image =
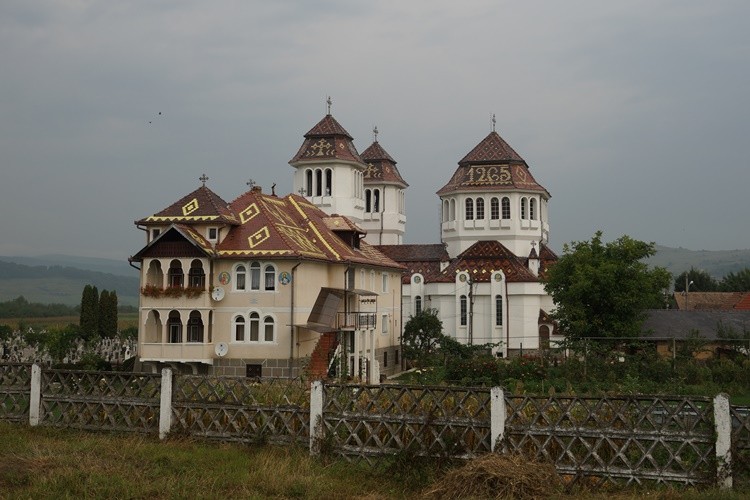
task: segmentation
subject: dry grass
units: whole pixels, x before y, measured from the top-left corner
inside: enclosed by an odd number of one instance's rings
[[[547,498],[562,494],[562,482],[552,465],[533,462],[516,455],[487,454],[468,462],[462,467],[452,470],[425,492],[427,498],[453,499],[468,498],[507,498],[520,499]]]

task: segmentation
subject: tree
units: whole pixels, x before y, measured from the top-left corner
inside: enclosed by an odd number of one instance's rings
[[[731,272],[723,278],[720,284],[720,290],[727,292],[745,292],[750,291],[750,268],[745,268],[735,273]]]
[[[82,293],[80,319],[79,323],[82,335],[88,339],[98,334],[99,298],[98,289],[94,286],[86,285]]]
[[[97,323],[98,329],[98,334],[101,338],[114,337],[117,332],[117,297],[116,292],[112,291],[103,290],[99,298]]]
[[[652,269],[641,260],[655,254],[654,243],[647,243],[624,236],[610,243],[602,243],[602,232],[598,231],[590,241],[574,242],[565,245],[562,257],[546,272],[544,279],[545,290],[552,296],[556,306],[554,315],[567,339],[574,340],[593,337],[636,337],[640,335],[646,309],[662,307],[664,300],[664,292],[670,284],[671,276],[665,269],[658,267]]]
[[[410,360],[421,366],[429,364],[429,360],[433,357],[439,347],[441,342],[445,336],[443,333],[443,326],[436,309],[427,309],[422,310],[419,314],[411,317],[404,326],[404,331],[402,336],[403,348],[403,354],[405,358]]]
[[[686,277],[687,275],[687,282],[689,285],[689,291],[711,292],[719,290],[719,283],[705,271],[696,269],[692,266],[689,271],[683,272],[676,277],[674,281],[674,292],[685,292]]]

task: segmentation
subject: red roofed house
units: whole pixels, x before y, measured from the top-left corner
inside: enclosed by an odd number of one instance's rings
[[[345,216],[329,215],[303,197],[293,194],[281,198],[263,193],[257,185],[228,204],[206,186],[204,177],[202,186],[160,212],[135,222],[146,231],[147,244],[130,261],[140,264],[142,289],[140,304],[139,361],[155,371],[166,365],[184,371],[206,374],[289,377],[302,374],[305,369],[312,377],[326,377],[331,369],[378,383],[380,374],[398,371],[402,267],[361,239],[365,231]],[[356,151],[352,147],[349,159],[357,172]]]

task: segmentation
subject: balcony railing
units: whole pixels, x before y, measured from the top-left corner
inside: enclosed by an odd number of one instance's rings
[[[336,327],[340,330],[350,330],[373,329],[376,327],[377,321],[377,313],[371,312],[372,313],[352,312],[348,313],[338,312],[336,320],[337,320]]]

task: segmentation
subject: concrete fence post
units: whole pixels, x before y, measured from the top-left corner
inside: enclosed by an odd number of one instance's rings
[[[311,386],[310,397],[310,445],[309,443],[310,455],[314,456],[319,455],[321,450],[321,442],[324,436],[323,413],[323,382],[319,380],[313,382]]]
[[[716,487],[723,489],[731,489],[733,484],[731,457],[731,438],[732,428],[729,397],[724,392],[715,396],[713,401],[715,428],[716,432],[716,441],[715,445],[717,469],[716,474]]]
[[[172,370],[169,368],[163,368],[162,372],[160,402],[159,431],[159,438],[163,440],[167,437],[171,429],[172,419],[172,389],[173,383]]]
[[[506,408],[503,389],[500,387],[491,387],[491,406],[490,410],[491,428],[491,452],[502,451],[504,450],[497,447],[501,446],[505,437]]]
[[[42,371],[40,366],[36,363],[31,366],[31,381],[30,392],[29,415],[29,426],[38,426],[40,421],[41,399],[41,391]]]

